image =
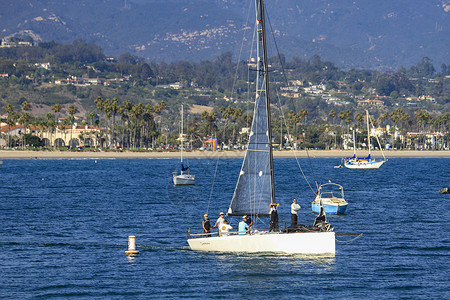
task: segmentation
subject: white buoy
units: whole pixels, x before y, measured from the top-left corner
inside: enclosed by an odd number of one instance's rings
[[[126,255],[134,255],[139,254],[139,251],[136,250],[136,237],[134,236],[129,236],[128,239],[128,250],[126,251],[125,252]]]

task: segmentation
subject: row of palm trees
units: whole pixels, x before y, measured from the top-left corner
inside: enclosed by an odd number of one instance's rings
[[[142,103],[134,104],[130,101],[124,101],[121,103],[116,98],[110,99],[104,99],[98,96],[95,101],[97,108],[102,114],[105,121],[107,131],[110,135],[106,135],[108,147],[112,148],[123,147],[127,146],[136,149],[142,147],[148,147],[153,144],[159,135],[155,121],[155,115],[159,115],[167,105],[162,101],[153,106],[149,104],[143,105]],[[121,119],[120,125],[117,124],[116,117]]]
[[[129,101],[121,102],[115,98],[111,99],[105,99],[99,97],[94,100],[99,113],[93,112],[89,113],[89,125],[95,125],[104,127],[107,134],[103,136],[100,130],[83,133],[77,137],[81,140],[90,139],[93,134],[98,142],[101,138],[106,138],[106,146],[112,149],[119,147],[137,148],[154,146],[155,142],[162,142],[163,135],[169,134],[161,132],[161,126],[157,126],[154,118],[158,115],[161,119],[161,113],[166,107],[164,100],[155,105],[138,103],[134,104]],[[208,136],[218,137],[221,143],[235,144],[240,137],[236,133],[243,127],[248,127],[252,119],[251,114],[245,114],[242,109],[229,106],[220,108],[218,113],[214,111],[210,112],[204,111],[200,117],[195,117],[188,123],[186,133],[199,141]],[[398,127],[403,134],[413,131],[420,132],[429,132],[438,131],[447,134],[450,124],[450,116],[448,112],[434,118],[428,111],[416,110],[412,116],[398,107],[395,111],[382,113],[377,119],[371,118],[371,122],[376,126],[389,123]],[[50,137],[56,129],[64,130],[74,124],[75,114],[79,111],[73,104],[67,108],[67,116],[61,123],[57,121],[62,112],[62,104],[56,104],[50,107],[55,114],[49,113],[42,119],[36,119],[29,113],[30,105],[26,100],[21,106],[22,113],[15,112],[12,105],[8,104],[5,108],[8,118],[6,122],[10,128],[19,123],[25,128],[31,125],[48,132]],[[344,126],[348,129],[352,125],[362,128],[365,120],[365,115],[360,113],[353,113],[348,110],[337,112],[331,110],[328,114],[330,124],[322,130],[329,130],[331,125],[337,128]],[[288,110],[284,125],[293,137],[303,135],[307,127],[307,118],[309,114],[308,110],[303,109],[296,112]],[[26,138],[24,134],[20,139],[20,143],[24,148],[26,144]],[[8,140],[11,146],[11,135]],[[340,120],[336,123],[336,118]]]

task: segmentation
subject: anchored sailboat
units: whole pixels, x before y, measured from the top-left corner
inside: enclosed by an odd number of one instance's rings
[[[270,206],[275,204],[274,177],[270,107],[269,92],[269,85],[264,12],[264,0],[255,0],[257,33],[257,64],[256,93],[253,120],[247,148],[235,190],[228,211],[227,216],[239,216],[250,215],[255,220],[262,217],[269,216]],[[188,241],[191,250],[210,251],[251,252],[275,252],[309,254],[335,254],[335,235],[331,226],[326,221],[326,217],[313,226],[301,226],[281,231],[270,232],[266,231],[256,231],[252,233],[239,232],[239,234],[208,237],[208,235],[190,235]]]
[[[190,174],[189,167],[190,166],[185,166],[183,163],[183,146],[184,142],[183,123],[183,106],[181,106],[181,127],[180,142],[181,146],[180,148],[181,164],[181,168],[180,173],[176,172],[173,173],[173,181],[174,185],[194,185],[195,183],[195,175]],[[185,173],[187,170],[187,174]]]
[[[386,161],[381,145],[377,135],[376,137],[379,147],[383,156],[383,160],[377,160],[371,157],[370,129],[369,128],[369,114],[366,109],[367,128],[368,136],[368,149],[369,153],[367,157],[357,157],[356,152],[356,145],[355,134],[353,130],[353,142],[354,156],[345,158],[344,163],[344,167],[351,169],[376,169],[380,168],[382,164]]]

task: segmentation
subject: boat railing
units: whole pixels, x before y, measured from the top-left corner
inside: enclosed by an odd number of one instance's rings
[[[199,238],[207,237],[220,236],[218,237],[225,236],[244,235],[250,235],[257,234],[266,233],[269,231],[265,230],[245,231],[236,231],[222,232],[220,231],[207,233],[197,234],[191,234],[190,232],[190,228],[188,228],[188,239],[192,239]]]

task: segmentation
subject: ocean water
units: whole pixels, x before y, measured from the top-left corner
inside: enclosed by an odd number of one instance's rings
[[[340,163],[339,159],[325,158],[298,159],[303,172],[310,183],[332,181],[343,185],[349,205],[346,215],[328,216],[337,234],[364,234],[359,237],[355,235],[337,235],[335,257],[269,254],[202,253],[189,250],[186,240],[188,226],[193,233],[201,231],[202,214],[209,213],[213,222],[221,211],[226,211],[232,196],[242,160],[233,158],[190,159],[191,170],[197,177],[197,185],[173,187],[170,174],[180,165],[177,159],[140,159],[4,160],[0,170],[0,299],[55,299],[78,298],[101,299],[191,298],[266,299],[309,298],[330,299],[336,298],[421,299],[450,299],[449,266],[450,253],[449,226],[450,196],[437,193],[440,188],[450,186],[450,158],[392,158],[378,170],[353,170],[332,168]],[[300,171],[296,160],[277,158],[275,162],[276,193],[281,225],[290,221],[289,206],[294,196],[302,207],[299,213],[299,223],[310,224],[314,219],[310,204],[314,195]],[[135,235],[139,256],[131,257],[126,255],[128,235]],[[236,227],[238,219],[231,219],[231,224]]]

